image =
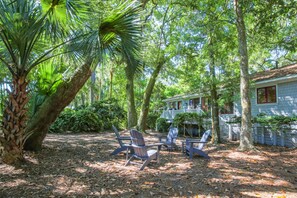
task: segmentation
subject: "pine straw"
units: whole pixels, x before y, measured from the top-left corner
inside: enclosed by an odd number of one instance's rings
[[[125,162],[125,155],[108,156],[117,146],[113,133],[102,133],[104,134],[57,135],[49,134],[45,140],[43,150],[37,154],[29,152],[25,153],[28,162],[18,169],[0,163],[0,197],[199,197],[297,197],[297,149],[291,149],[279,147],[261,146],[255,146],[259,152],[240,152],[235,149],[239,146],[235,143],[227,143],[216,146],[208,145],[206,149],[212,160],[201,159],[197,156],[192,160],[178,152],[169,152],[162,149],[160,164],[152,163],[142,171],[138,171],[137,165],[124,166]],[[158,139],[152,135],[145,135],[145,139],[151,143]]]

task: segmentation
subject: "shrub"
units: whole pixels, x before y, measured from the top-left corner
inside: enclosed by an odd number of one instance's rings
[[[159,113],[149,113],[147,117],[147,122],[146,120],[147,126],[149,129],[155,129],[156,125],[156,123],[157,119],[161,116],[160,115]]]
[[[50,132],[55,133],[61,133],[65,132],[70,131],[71,126],[74,120],[73,119],[73,118],[75,111],[68,108],[66,109],[62,112],[61,113],[56,120],[51,126],[49,130]]]
[[[107,99],[109,100],[104,100],[95,102],[88,107],[89,110],[97,114],[98,118],[102,121],[103,124],[102,129],[111,129],[111,125],[115,125],[118,129],[120,124],[125,122],[126,120],[126,113],[118,104],[117,100],[113,99]]]
[[[170,122],[169,124],[165,118],[158,118],[156,121],[156,123],[157,131],[162,132],[167,132],[169,127],[170,127]]]
[[[191,123],[193,122],[202,123],[204,118],[205,118],[205,115],[199,115],[196,113],[181,113],[176,115],[173,122],[175,126],[181,127],[184,123],[185,122],[191,122]]]
[[[118,105],[116,100],[112,99],[113,100],[108,100],[100,101],[96,102],[91,105],[86,107],[82,106],[74,110],[70,109],[65,109],[60,115],[50,128],[50,132],[57,133],[61,133],[69,131],[74,132],[96,132],[100,130],[110,129],[113,124],[118,128],[121,123],[125,122],[126,118],[125,117],[125,111]]]
[[[285,127],[291,127],[291,125],[297,121],[297,117],[296,115],[290,116],[276,115],[270,116],[263,113],[259,114],[251,120],[255,123],[258,123],[263,126],[267,126],[273,129],[274,130],[278,130]]]
[[[60,115],[50,128],[50,132],[56,133],[73,132],[77,132],[75,133],[82,132],[95,132],[99,131],[102,127],[102,121],[99,120],[98,116],[94,113],[88,110],[80,110],[76,111],[69,109],[65,109]]]
[[[73,119],[73,123],[71,124],[71,128],[70,128],[72,132],[97,132],[101,129],[103,125],[102,121],[99,120],[98,116],[94,113],[88,110],[80,110],[75,112],[72,118]]]
[[[204,125],[206,125],[208,124],[206,120],[205,119],[209,117],[209,115],[205,113],[200,115],[196,113],[179,113],[181,114],[177,114],[174,119],[173,124],[179,128],[179,132],[184,131],[185,129],[184,124],[188,124],[188,127],[187,125],[189,135],[192,136],[198,132],[194,131],[193,133],[193,124],[197,124],[198,126],[198,130],[200,131],[204,130]]]

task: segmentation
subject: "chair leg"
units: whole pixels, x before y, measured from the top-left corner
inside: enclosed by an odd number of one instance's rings
[[[142,170],[149,164],[152,159],[150,158],[146,160],[145,160],[141,167],[140,166],[140,170]]]
[[[190,159],[193,159],[193,151],[194,153],[193,149],[194,151],[193,144],[194,143],[190,143],[190,152],[189,156],[190,154]]]
[[[127,163],[126,161],[125,166],[129,165],[131,161],[134,157],[133,155],[132,158],[131,156],[129,160],[127,160]]]
[[[157,163],[160,163],[160,155],[158,151],[156,154],[156,159]]]

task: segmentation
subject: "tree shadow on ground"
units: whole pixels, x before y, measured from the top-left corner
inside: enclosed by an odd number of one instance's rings
[[[206,149],[212,160],[206,160],[196,156],[191,160],[180,152],[169,152],[162,149],[160,164],[152,163],[142,171],[138,171],[139,166],[133,165],[125,166],[125,155],[110,156],[110,154],[118,145],[113,133],[103,133],[105,134],[55,135],[51,134],[46,138],[43,150],[38,154],[26,152],[26,159],[31,163],[26,163],[19,169],[0,163],[0,197],[154,197],[194,197],[198,195],[202,197],[275,197],[280,196],[297,197],[297,177],[296,172],[297,150],[277,147],[257,146],[258,152],[241,152],[235,151],[238,145],[233,143],[226,143],[216,147],[209,145]],[[157,140],[153,135],[144,135],[149,144]],[[181,138],[176,142],[180,145]]]

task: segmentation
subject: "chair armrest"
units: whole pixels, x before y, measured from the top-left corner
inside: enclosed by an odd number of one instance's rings
[[[166,140],[167,136],[163,135],[159,135],[161,136],[158,136],[159,141],[161,142],[164,137]]]
[[[192,143],[207,143],[209,141],[205,141],[195,140],[191,140],[187,142]]]
[[[131,140],[131,137],[129,136],[122,136],[118,138],[115,139],[124,140]]]
[[[164,143],[153,143],[155,144],[149,144],[145,146],[147,147],[160,146],[164,145]]]

